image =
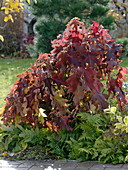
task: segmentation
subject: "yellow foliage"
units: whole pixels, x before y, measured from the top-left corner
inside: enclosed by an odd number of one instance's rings
[[[2,5],[1,10],[3,10],[6,15],[4,19],[5,23],[6,22],[9,20],[11,20],[13,23],[12,13],[16,12],[20,13],[19,12],[23,11],[25,2],[27,2],[29,5],[31,2],[31,0],[3,0],[3,7]],[[37,3],[37,0],[34,0],[35,3]]]
[[[0,35],[0,40],[3,41],[4,41],[4,39],[2,35]]]
[[[11,14],[7,15],[4,19],[5,22],[8,22],[8,20],[11,20],[13,23],[13,19]]]
[[[127,14],[128,14],[128,6],[127,2],[120,2],[120,0],[115,1],[113,0],[110,1],[111,7],[110,5],[111,10],[109,11],[109,15],[110,13],[114,18],[115,16],[115,20],[125,19]]]
[[[30,5],[30,0],[28,0],[27,1]]]
[[[25,1],[28,1],[26,2],[30,3],[30,0],[5,0],[3,2],[3,7],[0,9],[5,11],[4,12],[6,15],[4,19],[5,23],[6,22],[9,20],[11,20],[13,23],[12,13],[17,12],[19,13],[20,12],[24,9],[24,5]]]
[[[125,116],[124,121],[125,124],[128,125],[128,116]]]
[[[5,152],[0,155],[4,156],[9,155],[7,154],[9,153]]]

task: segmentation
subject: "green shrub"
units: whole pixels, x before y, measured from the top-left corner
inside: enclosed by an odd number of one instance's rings
[[[128,141],[127,130],[127,123],[128,125],[127,117],[117,110],[116,107],[110,107],[103,112],[99,112],[98,114],[94,114],[83,112],[79,112],[73,120],[71,124],[73,131],[69,131],[65,129],[62,130],[58,133],[49,131],[48,129],[44,128],[39,129],[38,127],[34,128],[24,123],[13,125],[8,126],[2,125],[0,127],[0,134],[1,132],[0,141],[0,153],[6,153],[6,158],[13,159],[47,159],[51,158],[56,159],[64,158],[69,159],[75,159],[79,161],[93,160],[97,160],[103,163],[111,163],[115,164],[120,163],[124,163],[128,161],[128,152],[127,150],[128,146],[127,139]],[[126,111],[126,115],[128,114]]]
[[[109,8],[108,7],[108,0],[93,0],[89,1],[73,0],[75,1],[69,0],[64,0],[66,1],[60,0],[38,0],[37,3],[33,2],[30,7],[32,13],[37,20],[37,22],[34,27],[35,27],[35,33],[37,34],[36,39],[35,47],[37,54],[44,53],[49,53],[52,49],[51,45],[51,41],[54,40],[59,33],[62,33],[65,28],[65,24],[71,19],[74,17],[78,17],[84,21],[87,25],[87,26],[94,20],[105,26],[107,28],[111,28],[113,21],[114,23],[114,19],[115,18],[110,15],[108,15]]]
[[[48,129],[45,128],[41,129],[37,128],[39,127],[33,128],[31,126],[24,123],[19,124],[13,125],[13,124],[8,127],[4,125],[1,124],[0,127],[0,152],[6,152],[4,151],[13,152],[17,152],[22,151],[29,147],[36,146],[34,145],[41,144],[43,146],[45,146],[46,142],[46,132],[48,132]],[[48,133],[47,134],[48,136]]]
[[[128,58],[128,38],[119,38],[115,41],[118,43],[122,44],[123,46],[123,56],[121,57]]]

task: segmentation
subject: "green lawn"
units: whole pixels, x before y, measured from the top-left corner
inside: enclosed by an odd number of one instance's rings
[[[3,104],[4,106],[4,99],[9,92],[10,92],[10,88],[18,78],[15,76],[23,72],[29,67],[30,67],[30,63],[34,63],[35,60],[33,59],[0,59],[0,108],[1,108]]]
[[[4,106],[4,99],[10,91],[10,87],[12,87],[12,86],[17,79],[16,75],[21,73],[25,71],[30,65],[30,63],[34,63],[35,59],[0,59],[0,108],[1,108],[3,104]],[[128,68],[128,58],[127,60],[125,59],[121,64],[121,66],[126,67]],[[128,80],[128,74],[127,76],[127,82]]]

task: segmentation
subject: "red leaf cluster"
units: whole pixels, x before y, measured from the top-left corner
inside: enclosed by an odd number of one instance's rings
[[[120,67],[120,62],[119,58],[121,55],[122,47],[120,44],[116,44],[111,38],[106,29],[101,25],[94,21],[92,25],[87,29],[85,29],[84,25],[79,18],[73,18],[67,25],[67,27],[63,34],[58,35],[57,39],[52,42],[53,49],[50,54],[41,54],[33,66],[27,71],[18,76],[19,78],[11,89],[11,91],[6,98],[6,103],[5,110],[3,114],[3,120],[5,124],[8,122],[24,122],[29,123],[32,125],[37,125],[49,127],[52,130],[58,131],[63,128],[71,130],[70,123],[73,117],[80,111],[96,112],[100,109],[104,109],[108,107],[107,99],[112,95],[117,98],[118,103],[121,109],[123,109],[123,105],[127,105],[127,100],[122,89],[122,83],[121,79],[125,80],[124,74],[128,73],[128,71],[124,68]],[[40,119],[39,114],[39,109],[42,108],[47,117]],[[117,78],[113,78],[113,70],[116,69],[118,73],[114,76]],[[106,84],[102,84],[102,79],[106,79]],[[108,94],[104,93],[105,90]]]

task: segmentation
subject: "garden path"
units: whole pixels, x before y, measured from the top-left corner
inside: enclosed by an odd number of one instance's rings
[[[73,160],[51,160],[35,161],[20,161],[18,160],[14,161],[4,160],[0,160],[0,170],[128,170],[128,164],[119,164],[115,165],[109,164],[101,164],[95,161],[78,162]]]

